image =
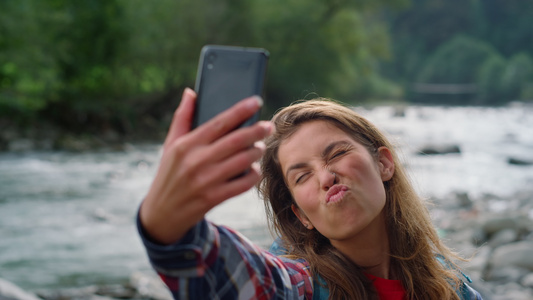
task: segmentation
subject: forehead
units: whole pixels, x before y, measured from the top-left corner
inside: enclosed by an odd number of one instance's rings
[[[320,156],[324,148],[328,146],[331,143],[340,140],[353,140],[349,135],[339,128],[329,122],[320,120],[307,122],[299,126],[297,130],[280,144],[278,152],[278,159],[284,171],[287,164],[291,164],[297,161],[304,161],[315,156]]]

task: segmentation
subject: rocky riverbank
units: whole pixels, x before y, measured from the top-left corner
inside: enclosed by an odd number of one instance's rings
[[[520,300],[533,299],[533,190],[526,190],[505,198],[501,198],[493,195],[486,195],[473,199],[466,193],[454,193],[441,199],[432,199],[430,209],[434,221],[446,243],[461,255],[470,260],[461,264],[466,274],[473,279],[472,286],[482,293],[486,300]],[[51,300],[94,299],[143,299],[166,300],[171,298],[166,288],[156,275],[137,272],[131,276],[129,282],[117,285],[106,285],[54,290],[39,290],[29,294],[25,292],[13,293],[5,289],[5,285],[0,284],[0,299],[34,300],[38,299]]]
[[[172,296],[159,278],[153,273],[146,273],[136,272],[131,275],[129,282],[122,284],[100,285],[94,285],[83,287],[49,290],[25,291],[11,283],[4,280],[0,279],[0,299],[3,300],[101,300],[124,299],[161,300],[171,300]]]
[[[166,128],[152,120],[143,120],[138,129],[127,132],[120,132],[111,128],[90,131],[80,132],[59,127],[45,122],[41,122],[31,127],[25,128],[9,123],[0,123],[0,152],[4,151],[13,152],[44,151],[60,151],[81,152],[104,149],[119,150],[123,150],[127,148],[129,144],[141,141],[144,142],[155,142],[159,143],[165,138]]]
[[[436,205],[430,209],[435,223],[440,230],[446,243],[463,257],[470,260],[461,264],[465,272],[475,281],[472,285],[480,291],[485,299],[502,300],[520,300],[533,299],[533,190],[519,192],[510,197],[502,198],[491,195],[484,195],[477,199],[471,199],[467,193],[456,193],[444,199],[434,199]]]

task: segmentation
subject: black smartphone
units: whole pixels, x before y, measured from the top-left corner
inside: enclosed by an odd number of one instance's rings
[[[255,95],[264,97],[264,86],[266,75],[269,54],[267,50],[259,48],[250,48],[214,45],[207,45],[202,48],[200,56],[195,87],[197,97],[193,128],[197,127],[233,105],[243,99]],[[239,126],[248,126],[256,122],[259,118],[259,112]]]

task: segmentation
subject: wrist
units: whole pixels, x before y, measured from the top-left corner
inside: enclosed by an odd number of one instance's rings
[[[156,244],[163,245],[170,245],[177,242],[185,235],[189,228],[183,229],[183,226],[172,226],[171,222],[169,222],[169,217],[153,213],[151,210],[150,205],[146,205],[146,199],[141,205],[138,214],[138,225],[140,230],[146,239]]]

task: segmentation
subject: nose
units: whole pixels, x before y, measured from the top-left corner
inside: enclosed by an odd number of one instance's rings
[[[320,173],[319,179],[320,181],[321,188],[326,191],[330,188],[335,184],[337,183],[337,174],[331,170],[325,169]]]

